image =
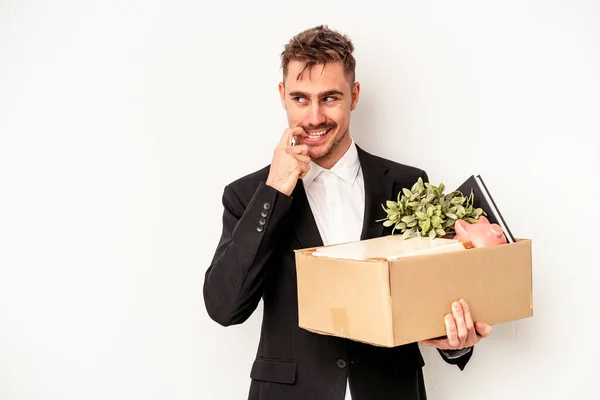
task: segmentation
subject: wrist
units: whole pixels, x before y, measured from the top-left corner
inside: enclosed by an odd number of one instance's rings
[[[266,183],[265,181],[266,186],[268,186],[279,192],[284,195],[288,196],[289,197],[290,196],[292,191],[294,189],[290,190],[275,182],[273,180],[267,179]]]

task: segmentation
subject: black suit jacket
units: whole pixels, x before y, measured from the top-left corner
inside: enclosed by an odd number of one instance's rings
[[[343,400],[347,381],[349,377],[353,400],[388,400],[392,399],[413,400],[426,398],[422,372],[423,360],[417,343],[390,348],[377,347],[341,338],[312,333],[298,327],[297,290],[294,250],[323,245],[300,179],[290,197],[265,184],[269,171],[269,166],[226,185],[223,195],[224,214],[222,235],[211,264],[205,275],[204,298],[207,311],[213,320],[224,326],[244,323],[254,311],[262,297],[264,302],[261,334],[256,357],[251,369],[249,400]],[[381,206],[387,199],[396,199],[399,191],[404,187],[410,188],[420,176],[427,182],[427,174],[421,169],[393,162],[370,154],[357,146],[365,184],[365,214],[361,239],[378,237],[390,233],[382,224],[375,221],[386,216]],[[458,359],[450,360],[441,354],[446,361],[463,369],[471,356],[472,352]]]

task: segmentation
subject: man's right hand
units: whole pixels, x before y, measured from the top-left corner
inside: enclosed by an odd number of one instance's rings
[[[275,149],[266,184],[271,187],[288,196],[292,193],[296,185],[298,179],[304,177],[309,171],[310,167],[309,163],[311,158],[308,155],[308,146],[304,144],[302,145],[291,146],[291,140],[293,136],[308,136],[303,128],[297,127],[295,128],[288,128],[284,133],[279,144]]]

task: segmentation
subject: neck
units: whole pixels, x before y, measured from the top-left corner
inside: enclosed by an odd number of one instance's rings
[[[344,137],[337,145],[333,151],[328,155],[319,159],[313,161],[318,165],[326,169],[331,169],[343,156],[349,149],[352,142],[349,132],[347,132]]]

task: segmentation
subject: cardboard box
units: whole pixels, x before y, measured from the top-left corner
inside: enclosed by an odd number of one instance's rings
[[[518,239],[513,243],[481,248],[469,248],[446,245],[430,250],[415,248],[395,254],[391,243],[400,239],[395,235],[341,245],[299,250],[295,251],[298,288],[299,326],[312,332],[337,336],[380,346],[390,347],[446,335],[443,317],[450,312],[453,301],[463,298],[468,301],[474,321],[483,321],[493,325],[533,316],[532,293],[532,264],[531,239]]]

